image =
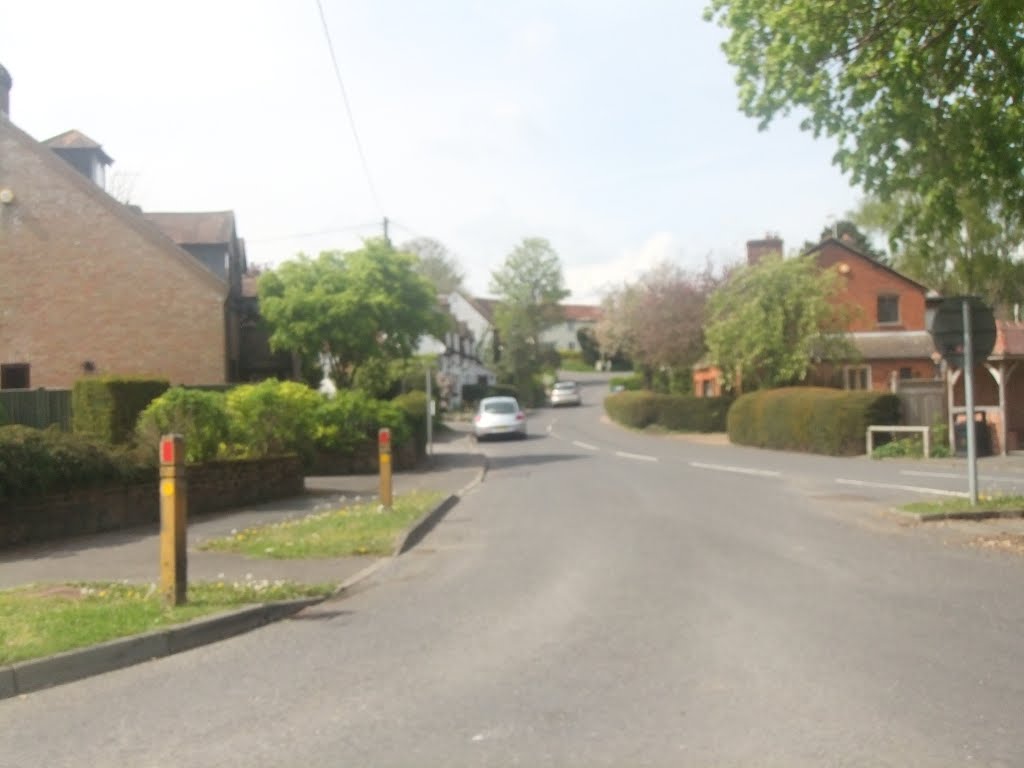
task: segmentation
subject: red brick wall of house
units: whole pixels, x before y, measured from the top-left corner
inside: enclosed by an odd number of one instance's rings
[[[148,235],[145,221],[136,227],[128,217],[136,216],[111,198],[97,195],[90,182],[44,148],[34,149],[32,140],[0,116],[0,187],[12,190],[14,202],[0,205],[0,363],[30,363],[30,387],[67,388],[83,375],[83,362],[92,361],[98,374],[160,375],[176,383],[199,384],[222,383],[226,380],[225,301],[228,288],[160,234]]]
[[[858,308],[848,328],[850,332],[893,330],[926,330],[925,317],[925,290],[873,262],[869,258],[855,254],[834,243],[825,243],[817,255],[818,263],[823,267],[839,267],[842,290],[838,302]],[[877,299],[880,294],[899,296],[899,323],[877,323]]]

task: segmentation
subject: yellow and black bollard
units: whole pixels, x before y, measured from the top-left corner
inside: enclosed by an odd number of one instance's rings
[[[393,500],[392,491],[392,464],[391,435],[389,428],[380,428],[378,435],[380,478],[380,487],[379,496],[381,505],[388,509],[392,507]]]
[[[161,524],[160,549],[160,589],[167,606],[178,606],[186,603],[187,582],[186,528],[187,524],[187,492],[184,438],[180,435],[164,435],[160,443],[160,502]]]

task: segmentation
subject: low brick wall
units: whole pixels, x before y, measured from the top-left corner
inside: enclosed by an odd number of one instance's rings
[[[142,485],[87,489],[33,498],[0,501],[0,548],[30,542],[57,539],[127,528],[159,521],[159,502],[158,487],[156,481]],[[304,492],[303,472],[299,457],[288,456],[262,459],[216,462],[190,466],[187,471],[189,516],[198,516],[234,507],[300,495]]]
[[[349,455],[317,453],[306,473],[314,476],[335,475],[374,474],[379,473],[379,452],[376,443],[370,441]],[[414,469],[421,458],[413,441],[409,441],[393,449],[393,466],[396,471]]]

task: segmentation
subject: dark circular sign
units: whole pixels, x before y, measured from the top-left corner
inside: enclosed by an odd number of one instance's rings
[[[958,368],[963,366],[964,340],[963,306],[966,301],[969,307],[973,358],[975,362],[985,360],[992,351],[996,340],[996,328],[994,316],[991,309],[984,304],[980,298],[973,296],[958,296],[944,299],[937,308],[929,329],[937,352],[951,365]]]

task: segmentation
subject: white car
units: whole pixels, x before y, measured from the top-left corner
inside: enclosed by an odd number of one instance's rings
[[[552,407],[556,407],[560,405],[573,405],[577,406],[581,405],[581,397],[578,385],[573,381],[559,381],[554,384],[549,395],[549,400]]]
[[[507,435],[521,438],[525,438],[527,434],[527,427],[526,416],[515,397],[505,396],[496,396],[482,399],[479,404],[473,420],[474,424],[474,433],[477,439],[483,439],[489,437]]]

